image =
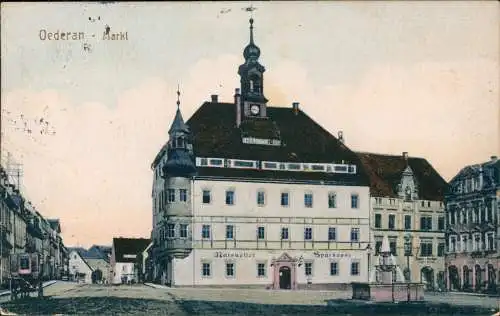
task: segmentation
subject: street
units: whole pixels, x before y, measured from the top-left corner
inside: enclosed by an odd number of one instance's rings
[[[290,292],[280,291],[234,289],[208,289],[178,288],[172,289],[159,286],[155,288],[145,285],[117,286],[90,285],[67,282],[58,282],[44,289],[45,299],[31,298],[12,302],[6,297],[0,298],[2,307],[19,314],[38,315],[66,315],[70,314],[101,315],[121,314],[132,315],[303,315],[311,314],[322,315],[334,314],[339,315],[364,315],[368,314],[391,315],[492,315],[499,299],[494,297],[473,296],[455,293],[439,294],[426,294],[427,303],[397,304],[376,304],[350,300],[350,293],[344,292],[310,291],[294,291]]]

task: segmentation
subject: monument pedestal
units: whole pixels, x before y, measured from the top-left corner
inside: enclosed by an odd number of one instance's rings
[[[408,301],[408,292],[409,294],[409,301],[424,301],[424,283],[403,283],[399,282],[391,284],[369,283],[351,283],[353,292],[352,299],[366,300],[380,302],[404,302]]]

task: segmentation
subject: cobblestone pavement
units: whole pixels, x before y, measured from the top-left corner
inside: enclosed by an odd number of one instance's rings
[[[187,289],[154,288],[142,285],[126,286],[85,285],[66,282],[59,282],[44,289],[45,299],[31,298],[14,302],[3,302],[1,306],[19,314],[30,315],[67,315],[71,314],[90,315],[348,315],[352,316],[369,314],[388,315],[493,315],[492,307],[497,306],[498,298],[482,297],[459,294],[428,294],[426,303],[376,304],[350,300],[350,293],[345,292],[311,291],[279,291],[232,289]]]

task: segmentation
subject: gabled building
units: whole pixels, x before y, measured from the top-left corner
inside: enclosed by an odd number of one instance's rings
[[[74,248],[68,248],[69,252],[69,279],[73,281],[91,284],[92,282],[92,274],[93,270],[84,258],[86,250],[80,247]]]
[[[150,239],[138,238],[113,238],[112,251],[111,249],[110,272],[110,279],[112,284],[128,284],[137,282],[136,275],[135,266],[137,262],[137,259],[148,246],[150,243]]]
[[[447,186],[446,182],[425,158],[410,157],[406,151],[401,155],[390,155],[358,152],[358,154],[366,171],[370,178],[371,202],[371,227],[373,235],[374,255],[377,261],[384,236],[388,236],[391,254],[394,255],[406,278],[413,282],[425,282],[428,289],[445,288],[445,271],[444,267],[445,245],[445,230],[444,196]],[[404,250],[405,235],[412,235],[412,252],[408,262]]]
[[[244,63],[239,67],[240,87],[235,90],[234,101],[220,102],[216,95],[201,105],[188,121],[184,122],[177,100],[177,111],[168,133],[169,139],[153,161],[153,239],[152,254],[155,282],[176,286],[237,286],[282,289],[296,289],[304,287],[331,288],[355,281],[368,280],[367,247],[370,241],[369,214],[369,180],[357,155],[300,109],[299,104],[295,102],[290,106],[271,106],[265,96],[264,81],[265,67],[259,62],[260,50],[253,39],[253,20],[250,20],[250,41],[243,51]]]
[[[448,289],[479,292],[498,292],[500,281],[500,215],[499,211],[500,191],[500,161],[496,156],[492,156],[490,160],[483,163],[466,166],[450,181],[450,186],[445,198],[446,202],[446,231],[447,253],[446,257]]]

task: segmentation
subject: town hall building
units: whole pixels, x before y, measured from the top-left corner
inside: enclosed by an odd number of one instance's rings
[[[154,176],[152,195],[153,203],[153,223],[151,255],[152,274],[155,282],[175,286],[238,286],[279,289],[320,288],[332,288],[342,284],[367,281],[369,272],[367,248],[370,242],[370,182],[358,156],[301,110],[298,102],[288,107],[271,106],[265,96],[264,76],[265,67],[259,63],[260,51],[253,38],[253,19],[250,19],[250,40],[243,53],[245,61],[238,69],[241,85],[235,92],[233,102],[220,102],[215,94],[208,102],[203,103],[187,122],[183,120],[177,100],[177,111],[170,128],[168,141],[157,155],[152,165]]]

